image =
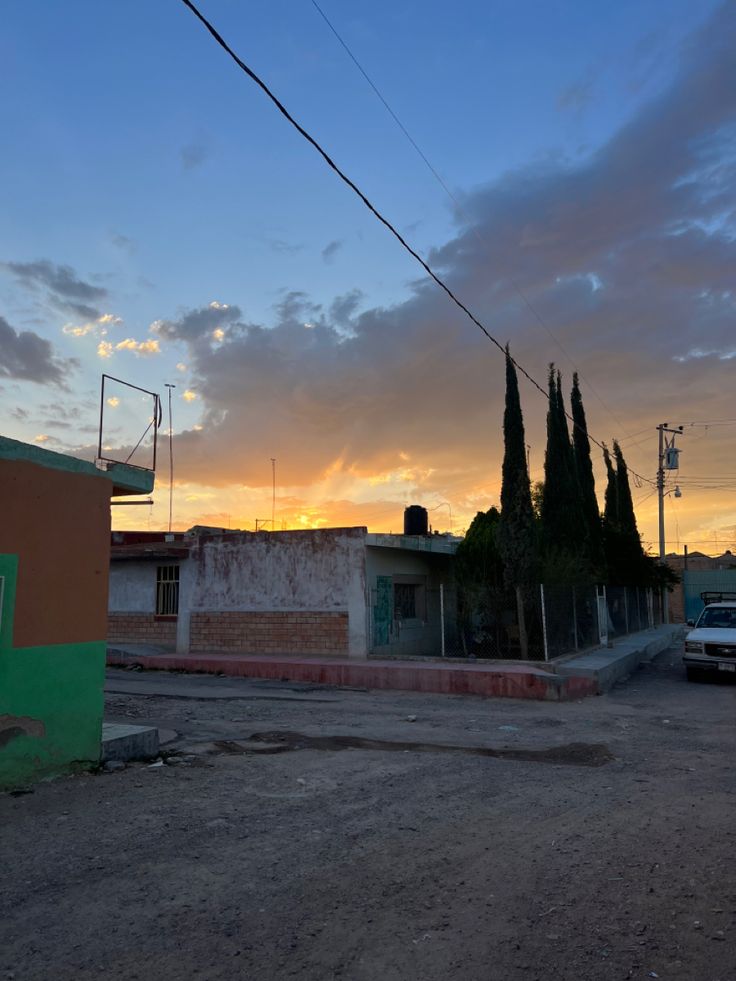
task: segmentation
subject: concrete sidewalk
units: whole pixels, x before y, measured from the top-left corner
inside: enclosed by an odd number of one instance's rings
[[[608,649],[595,650],[558,663],[462,662],[454,661],[396,660],[301,657],[270,655],[141,653],[116,646],[108,651],[107,665],[122,667],[137,665],[148,669],[291,681],[343,687],[395,690],[563,701],[601,693],[637,668],[640,663],[667,648],[680,628],[670,625],[627,637]]]

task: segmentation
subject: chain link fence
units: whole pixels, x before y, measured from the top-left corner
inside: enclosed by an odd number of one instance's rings
[[[522,591],[524,627],[520,625],[518,601],[515,593],[498,586],[477,586],[471,589],[448,585],[423,586],[409,595],[409,590],[393,589],[387,592],[382,607],[378,603],[378,591],[372,593],[372,654],[380,656],[545,661],[606,644],[619,637],[655,627],[663,622],[662,596],[659,591],[642,587],[579,585],[536,585]]]
[[[660,592],[649,588],[624,586],[545,586],[539,588],[544,598],[544,613],[547,659],[605,644],[614,639],[660,625],[663,621],[662,612],[662,598]]]

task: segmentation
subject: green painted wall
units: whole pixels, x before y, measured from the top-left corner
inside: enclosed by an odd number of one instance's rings
[[[12,626],[17,568],[17,556],[0,555],[0,577],[4,579],[0,627],[0,788],[14,787],[41,778],[96,764],[99,759],[103,707],[106,645],[105,641],[23,648],[12,648]]]

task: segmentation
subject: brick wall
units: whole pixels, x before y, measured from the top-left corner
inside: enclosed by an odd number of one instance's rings
[[[191,652],[229,651],[241,653],[272,654],[348,655],[348,614],[337,612],[306,612],[214,612],[192,613],[190,625],[190,648]]]
[[[148,643],[175,646],[176,640],[177,623],[176,619],[167,619],[157,618],[153,613],[129,612],[110,612],[108,616],[108,642]]]
[[[684,585],[680,583],[675,585],[673,590],[669,595],[669,601],[670,621],[674,623],[685,623],[685,617]]]

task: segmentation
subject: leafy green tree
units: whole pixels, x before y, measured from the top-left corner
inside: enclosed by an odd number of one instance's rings
[[[524,597],[536,580],[538,573],[537,539],[526,453],[525,433],[516,370],[507,345],[506,352],[506,394],[503,426],[504,438],[504,454],[502,474],[501,507],[498,542],[507,584],[515,591],[521,656],[526,659],[529,654],[528,632],[526,622]]]
[[[478,512],[473,520],[457,550],[455,564],[455,570],[458,589],[458,613],[463,646],[467,655],[467,640],[479,630],[482,636],[491,637],[497,650],[502,638],[498,635],[506,602],[503,565],[498,542],[500,511],[492,506],[487,512]]]
[[[492,507],[486,512],[477,512],[457,550],[456,557],[456,574],[461,585],[483,583],[494,587],[503,586],[503,565],[498,540],[501,515],[497,508]]]
[[[573,430],[573,451],[580,498],[580,504],[587,542],[587,553],[590,572],[599,578],[604,572],[605,563],[601,517],[595,487],[595,481],[587,429],[586,417],[579,385],[578,375],[576,371],[573,375],[573,383],[571,395],[571,410],[574,423]]]

